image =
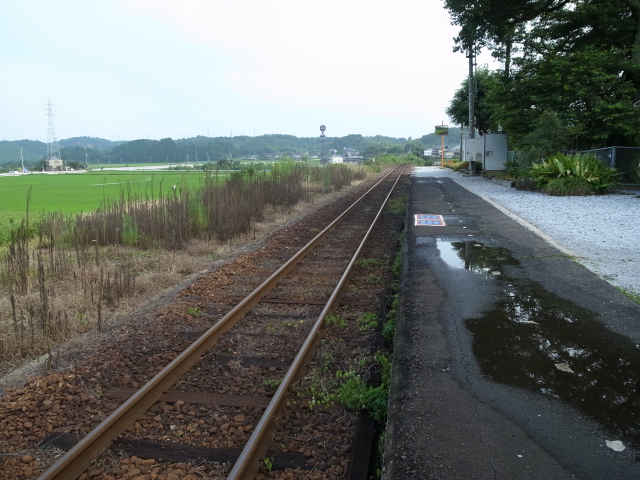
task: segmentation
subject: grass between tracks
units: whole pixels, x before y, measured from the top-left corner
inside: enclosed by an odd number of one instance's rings
[[[308,408],[321,410],[339,403],[349,410],[367,414],[376,422],[378,435],[374,454],[377,472],[369,472],[373,478],[380,478],[384,455],[388,399],[391,380],[393,346],[395,335],[397,309],[399,301],[399,282],[402,266],[402,248],[404,235],[400,234],[397,239],[396,251],[390,263],[374,258],[363,257],[356,261],[347,296],[367,290],[360,287],[364,284],[372,285],[371,277],[384,278],[389,270],[393,273],[393,282],[389,285],[374,284],[380,290],[372,295],[377,298],[386,290],[388,298],[386,308],[381,308],[377,313],[360,311],[355,307],[343,307],[324,318],[327,332],[320,345],[306,376],[296,387],[296,399],[307,403]],[[388,210],[403,219],[407,201],[405,197],[395,199]]]

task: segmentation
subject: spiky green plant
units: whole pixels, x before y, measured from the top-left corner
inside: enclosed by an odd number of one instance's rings
[[[544,191],[551,196],[580,196],[593,195],[597,193],[595,186],[584,178],[575,176],[563,177],[550,179],[544,187]]]
[[[544,161],[532,165],[530,174],[535,180],[537,187],[553,195],[577,195],[604,194],[615,188],[619,183],[620,173],[601,162],[594,154],[583,154],[567,155],[559,153]]]

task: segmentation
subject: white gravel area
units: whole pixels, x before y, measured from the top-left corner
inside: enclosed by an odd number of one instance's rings
[[[472,192],[487,199],[531,224],[544,234],[575,253],[575,259],[609,283],[630,293],[640,294],[640,191],[581,197],[555,197],[536,192],[521,191],[477,176],[465,176],[442,167],[415,167],[414,174],[420,176],[432,176],[449,177]]]

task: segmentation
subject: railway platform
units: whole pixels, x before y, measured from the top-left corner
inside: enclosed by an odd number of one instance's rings
[[[404,252],[404,263],[388,418],[383,475],[384,480],[435,479],[640,479],[638,411],[640,307],[552,245],[449,178],[430,176],[428,170],[417,169],[412,174]]]

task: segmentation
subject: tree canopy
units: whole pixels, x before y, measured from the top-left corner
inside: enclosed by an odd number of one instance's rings
[[[520,0],[504,3],[497,0],[444,0],[452,16],[452,22],[461,26],[456,48],[486,48],[505,65],[501,72],[478,70],[477,118],[480,131],[494,131],[499,128],[509,133],[516,148],[524,147],[537,139],[541,141],[540,132],[547,130],[543,121],[551,121],[563,135],[554,135],[553,145],[563,144],[563,148],[589,149],[609,145],[639,145],[637,133],[640,129],[640,109],[633,107],[640,94],[640,0]],[[468,125],[468,115],[462,108],[467,99],[466,81],[452,99],[448,114],[459,124]]]
[[[123,142],[112,142],[98,138],[80,137],[60,141],[61,155],[65,162],[76,162],[82,165],[88,160],[89,165],[116,163],[133,165],[139,163],[190,163],[197,162],[203,164],[237,159],[241,157],[262,161],[272,160],[278,157],[304,155],[310,156],[319,155],[322,150],[322,140],[318,137],[298,137],[290,135],[273,134],[258,136],[213,137],[200,136],[176,140],[169,138],[158,140],[142,139]],[[359,134],[352,134],[341,137],[327,136],[324,140],[325,153],[334,152],[342,154],[353,153],[359,148],[361,154],[376,155],[387,153],[396,155],[415,151],[419,148],[437,145],[436,136],[431,133],[420,138],[398,138],[379,135],[366,137]],[[20,164],[20,148],[24,148],[24,159],[27,166],[39,166],[47,151],[47,145],[42,142],[23,140],[19,141],[0,141],[0,165],[6,164],[15,170]]]

